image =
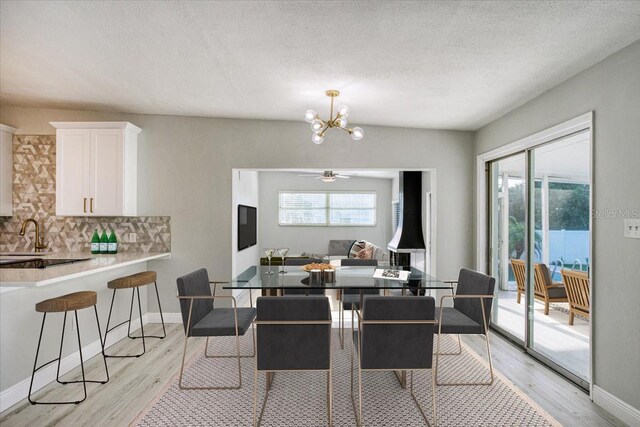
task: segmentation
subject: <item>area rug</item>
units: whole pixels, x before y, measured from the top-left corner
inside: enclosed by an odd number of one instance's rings
[[[244,358],[242,362],[242,388],[238,390],[179,390],[177,373],[130,425],[139,426],[252,426],[254,359]],[[436,388],[437,404],[437,426],[559,426],[560,424],[494,369],[494,383],[489,386],[441,386]],[[326,426],[326,374],[322,372],[282,372],[275,375],[261,425],[287,427]],[[424,422],[407,389],[402,389],[393,372],[363,372],[363,405],[365,425],[392,427],[425,426]],[[344,350],[340,349],[337,330],[334,330],[332,345],[333,385],[333,426],[355,426],[355,420],[350,395],[350,340],[346,341]],[[187,364],[184,380],[186,386],[217,386],[232,385],[237,379],[237,363],[235,359],[208,359],[204,357],[204,342],[202,348]],[[462,354],[457,356],[441,356],[440,381],[485,381],[489,376],[487,363],[463,343]],[[431,421],[431,377],[429,371],[414,374],[414,387],[427,416]],[[210,341],[209,354],[234,354],[234,339],[218,338]],[[242,340],[242,354],[251,354],[252,338],[249,332]],[[456,350],[457,342],[449,337],[444,337],[443,353]],[[265,387],[265,376],[261,373],[258,377],[258,398],[261,403]]]

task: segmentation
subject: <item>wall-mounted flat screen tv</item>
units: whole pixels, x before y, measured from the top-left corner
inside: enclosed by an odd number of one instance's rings
[[[254,207],[242,205],[238,205],[238,250],[242,250],[254,246],[257,242],[257,209]]]

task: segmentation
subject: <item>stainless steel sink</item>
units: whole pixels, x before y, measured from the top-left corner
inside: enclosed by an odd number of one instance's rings
[[[0,252],[0,256],[24,257],[40,257],[53,254],[53,252]]]

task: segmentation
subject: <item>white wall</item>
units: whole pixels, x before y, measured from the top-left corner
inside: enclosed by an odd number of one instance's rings
[[[260,222],[259,220],[261,213],[259,206],[259,189],[258,172],[254,171],[241,171],[237,170],[232,172],[232,224],[231,228],[232,246],[232,276],[234,277],[241,273],[251,266],[257,264],[260,256]],[[257,207],[258,227],[257,243],[254,246],[238,251],[237,240],[238,211],[237,208],[239,204],[250,206]]]
[[[308,177],[299,177],[298,173],[288,172],[259,172],[260,200],[259,230],[260,240],[265,247],[288,247],[291,254],[299,254],[305,252],[327,254],[329,240],[340,239],[366,240],[385,249],[391,238],[392,219],[391,214],[391,179],[352,177],[348,179],[338,179],[330,184]],[[287,190],[298,191],[374,191],[377,195],[377,216],[376,227],[361,227],[347,226],[335,227],[279,226],[278,221],[278,192]]]
[[[438,273],[447,278],[456,277],[460,266],[472,266],[473,247],[468,243],[472,232],[472,218],[473,202],[469,192],[473,182],[473,136],[471,132],[366,126],[367,136],[361,141],[352,141],[348,135],[338,132],[328,134],[326,142],[318,147],[311,143],[308,124],[303,121],[297,122],[226,119],[10,107],[3,104],[0,108],[0,122],[18,128],[18,134],[55,134],[49,121],[129,121],[142,128],[138,141],[138,214],[143,215],[171,215],[172,259],[148,263],[157,272],[163,308],[167,312],[179,312],[176,296],[176,277],[204,266],[215,279],[228,281],[232,275],[232,169],[290,168],[339,169],[433,168],[438,169],[440,218],[458,218],[454,221],[440,221],[438,225]],[[149,298],[149,311],[157,311],[156,302]]]
[[[548,128],[590,111],[594,110],[594,146],[593,206],[596,211],[626,212],[629,217],[640,211],[640,97],[640,40],[564,82],[538,97],[479,130],[475,142],[476,153],[480,154]],[[596,218],[593,222],[592,312],[594,360],[593,380],[595,385],[640,410],[640,322],[637,315],[640,304],[640,240],[623,238],[624,214],[612,217]]]

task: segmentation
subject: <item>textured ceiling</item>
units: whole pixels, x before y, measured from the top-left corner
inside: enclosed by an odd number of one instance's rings
[[[476,129],[640,38],[640,1],[599,1],[358,2],[145,2],[0,2],[0,99],[2,104],[180,115],[300,120],[308,107],[327,115],[328,103],[323,90],[333,88],[343,91],[340,100],[352,107],[352,123],[450,129]]]

